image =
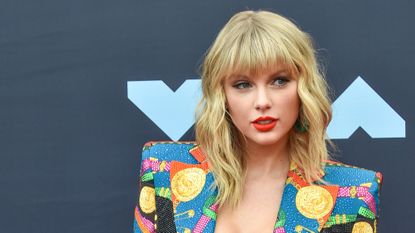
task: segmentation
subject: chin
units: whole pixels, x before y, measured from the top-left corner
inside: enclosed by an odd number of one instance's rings
[[[271,134],[267,135],[254,135],[254,136],[249,138],[249,141],[258,145],[266,146],[273,145],[281,141],[282,138],[281,135]]]

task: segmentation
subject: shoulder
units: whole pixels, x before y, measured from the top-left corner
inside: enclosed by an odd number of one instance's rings
[[[198,147],[195,141],[150,141],[145,143],[142,149],[142,155],[141,160],[147,160],[170,161],[176,161],[190,164],[194,164],[199,163],[201,158],[197,158],[198,151]]]
[[[381,186],[383,181],[383,177],[381,172],[371,170],[330,160],[326,160],[324,164],[324,175],[322,179],[327,182],[331,185],[335,185],[340,187],[339,192],[345,192],[345,198],[349,195],[354,196],[356,191],[356,195],[367,196],[376,203],[376,207],[379,203],[380,193]]]
[[[369,185],[373,182],[380,184],[382,181],[382,176],[381,172],[375,171],[368,169],[346,164],[339,162],[330,160],[326,160],[323,164],[324,169],[324,173],[323,180],[332,184],[342,186],[354,186],[365,185],[365,184]]]
[[[373,220],[379,216],[380,190],[382,183],[382,174],[379,172],[363,168],[342,163],[334,161],[326,161],[324,164],[324,176],[321,178],[329,184],[327,185],[333,185],[338,187],[336,204],[337,208],[332,214],[342,214],[344,210],[349,210],[352,208],[356,207],[356,211],[361,215],[365,215],[363,213],[369,213],[371,214],[365,217],[369,217]]]

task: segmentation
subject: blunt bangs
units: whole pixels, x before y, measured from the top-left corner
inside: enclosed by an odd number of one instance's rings
[[[222,77],[226,79],[235,74],[247,73],[252,75],[256,75],[265,70],[270,70],[277,64],[284,64],[289,72],[292,74],[298,74],[301,66],[297,61],[301,61],[300,54],[296,48],[291,43],[284,43],[284,41],[289,41],[282,37],[281,33],[274,29],[273,33],[271,34],[260,26],[253,24],[243,27],[233,35],[224,46],[224,50],[229,52],[223,60],[222,67],[224,71]]]

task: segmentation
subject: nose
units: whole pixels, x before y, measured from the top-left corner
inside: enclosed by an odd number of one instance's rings
[[[255,104],[255,108],[256,110],[263,111],[271,108],[272,104],[272,102],[268,92],[266,89],[267,88],[258,88],[257,96]]]

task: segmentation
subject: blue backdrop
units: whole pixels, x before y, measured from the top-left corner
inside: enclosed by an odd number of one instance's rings
[[[333,91],[335,116],[328,132],[339,148],[338,159],[343,162],[379,171],[385,176],[382,191],[379,233],[395,232],[412,233],[415,204],[411,199],[415,194],[415,188],[412,179],[415,111],[414,107],[415,39],[415,2],[406,0],[386,1],[373,0],[353,1],[304,0],[280,1],[249,0],[243,1],[190,1],[83,0],[61,1],[51,0],[29,1],[0,0],[0,233],[32,232],[37,233],[107,233],[132,232],[134,204],[138,195],[137,181],[142,144],[150,140],[194,140],[192,106],[199,95],[197,87],[199,80],[197,69],[205,52],[222,26],[237,12],[248,9],[264,9],[278,12],[292,19],[303,29],[314,37],[321,62],[325,64],[328,81]]]

